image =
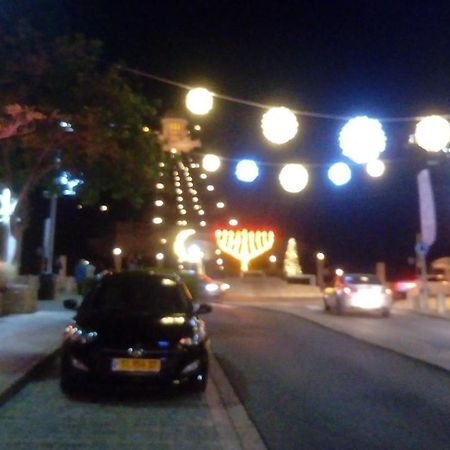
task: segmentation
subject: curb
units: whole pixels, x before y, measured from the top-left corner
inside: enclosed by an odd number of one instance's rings
[[[7,387],[0,393],[0,407],[4,404],[20,391],[29,381],[35,375],[53,361],[60,351],[60,345],[52,351],[36,361],[19,376]]]
[[[210,375],[214,386],[208,394],[213,394],[207,396],[208,405],[217,424],[218,431],[222,430],[222,444],[224,449],[261,450],[268,450],[255,426],[249,417],[245,409],[237,396],[215,356],[211,353],[210,358]],[[217,401],[221,402],[221,408],[217,408]],[[220,409],[224,410],[226,417],[222,415]]]

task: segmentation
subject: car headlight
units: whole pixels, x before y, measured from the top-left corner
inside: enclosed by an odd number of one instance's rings
[[[64,340],[75,343],[85,344],[89,343],[93,341],[97,338],[98,334],[96,331],[88,331],[83,329],[76,325],[69,325],[64,332]]]
[[[219,286],[215,283],[209,283],[205,285],[205,290],[212,293],[212,292],[216,292],[219,288]]]
[[[223,291],[227,291],[226,290],[230,289],[230,285],[227,283],[223,283],[220,285],[220,289]]]

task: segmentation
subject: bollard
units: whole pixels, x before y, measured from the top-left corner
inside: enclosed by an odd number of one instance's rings
[[[438,314],[446,315],[446,297],[444,293],[437,293],[437,310]]]

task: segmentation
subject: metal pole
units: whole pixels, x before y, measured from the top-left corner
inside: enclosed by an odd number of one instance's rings
[[[52,194],[50,201],[50,214],[48,244],[48,255],[46,263],[45,272],[48,273],[52,273],[54,252],[54,243],[56,222],[57,206],[57,200],[58,198],[56,194]]]
[[[426,254],[421,253],[419,259],[421,267],[421,276],[420,291],[419,295],[420,301],[419,306],[422,311],[427,309],[428,303],[428,294],[427,275],[426,258]]]

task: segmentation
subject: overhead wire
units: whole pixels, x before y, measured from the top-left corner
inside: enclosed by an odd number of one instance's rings
[[[188,90],[195,88],[195,86],[180,82],[141,70],[131,68],[121,65],[114,65],[119,70],[143,77],[147,78],[183,89]],[[261,109],[267,110],[273,107],[272,105],[245,99],[211,91],[211,93],[214,97],[231,102]],[[295,109],[290,109],[295,115],[320,119],[343,121],[347,121],[353,118],[352,116],[324,113]],[[426,116],[404,116],[402,117],[375,117],[382,122],[405,122],[418,121]],[[450,120],[450,114],[440,114],[440,116]]]

